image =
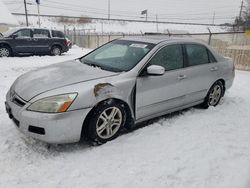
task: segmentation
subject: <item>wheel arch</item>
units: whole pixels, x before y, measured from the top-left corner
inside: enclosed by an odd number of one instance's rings
[[[98,106],[101,105],[106,102],[114,102],[118,103],[125,106],[124,107],[127,116],[126,117],[125,126],[123,126],[127,129],[132,128],[130,127],[134,124],[134,120],[131,109],[130,108],[128,103],[123,100],[119,98],[113,97],[114,98],[110,98],[101,100],[94,106],[92,108],[88,113],[83,122],[82,127],[81,136],[81,140],[84,139],[88,139],[88,135],[86,134],[88,131],[88,124],[91,118],[90,118],[94,113]]]
[[[215,83],[219,81],[222,83],[223,87],[223,97],[226,89],[225,84],[226,84],[224,79],[222,78],[218,78],[220,79],[215,80],[209,87],[207,91],[207,94],[208,94],[210,90]],[[207,96],[208,95],[206,95],[206,96]]]
[[[63,49],[62,45],[59,43],[53,43],[51,46],[50,50],[54,49],[52,48],[56,46],[59,47],[60,47],[61,51]]]
[[[226,89],[226,85],[224,84],[226,84],[224,79],[222,78],[221,78],[217,80],[212,84],[214,84],[219,81],[222,83],[223,87],[223,91],[222,96],[224,96]],[[212,87],[212,86],[211,85],[211,87]]]
[[[1,43],[0,42],[0,47],[8,47],[11,51],[12,53],[13,51],[13,50],[10,44],[5,42]]]

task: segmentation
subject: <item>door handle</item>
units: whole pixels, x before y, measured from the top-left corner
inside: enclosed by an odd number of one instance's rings
[[[179,75],[178,78],[180,80],[186,79],[188,77],[185,75]]]
[[[213,67],[209,70],[212,71],[217,71],[218,69],[218,67]]]

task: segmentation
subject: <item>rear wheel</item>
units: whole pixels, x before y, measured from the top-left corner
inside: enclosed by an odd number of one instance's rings
[[[208,108],[210,106],[217,106],[220,101],[222,97],[224,92],[223,89],[223,83],[222,85],[221,81],[218,81],[213,84],[213,85],[210,89],[207,95],[203,104],[201,105],[205,108]]]
[[[61,47],[57,46],[53,46],[51,50],[51,55],[56,56],[61,55],[62,52]]]
[[[0,47],[0,57],[9,57],[11,55],[11,51],[10,48],[3,46],[4,47]]]
[[[121,104],[117,103],[113,100],[107,100],[109,101],[105,101],[98,105],[92,114],[88,126],[87,136],[92,143],[97,144],[101,144],[111,140],[115,138],[119,135],[119,132],[122,128],[123,127],[126,120],[126,113],[124,108]]]

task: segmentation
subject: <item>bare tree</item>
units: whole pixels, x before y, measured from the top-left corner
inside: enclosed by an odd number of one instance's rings
[[[250,0],[244,0],[242,4],[241,5],[239,16],[236,17],[235,22],[236,27],[237,25],[238,30],[241,30],[250,29]]]

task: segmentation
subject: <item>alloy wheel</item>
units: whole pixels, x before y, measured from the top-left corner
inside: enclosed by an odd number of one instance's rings
[[[209,101],[209,106],[214,106],[218,103],[220,99],[222,94],[222,90],[220,86],[219,85],[215,85],[209,95],[209,99],[208,103]]]
[[[105,109],[99,116],[96,125],[96,132],[99,137],[103,139],[108,139],[114,136],[120,128],[120,127],[122,123],[122,113],[120,109],[116,107],[112,107]]]
[[[54,47],[52,51],[53,55],[55,55],[56,56],[61,54],[61,50],[59,48],[55,47],[55,49]]]
[[[7,48],[3,47],[1,48],[0,49],[0,57],[8,57],[10,54],[10,52]]]

